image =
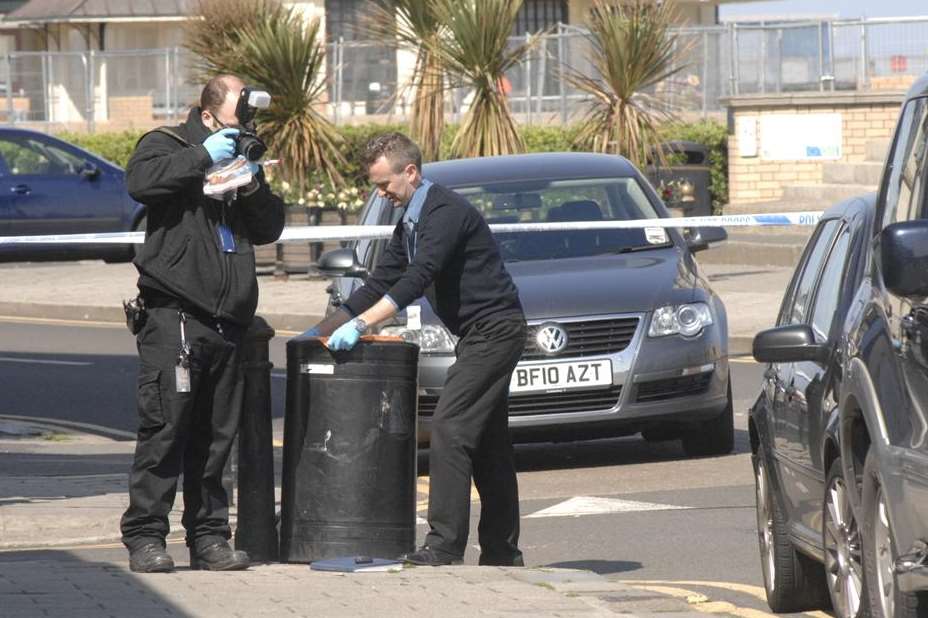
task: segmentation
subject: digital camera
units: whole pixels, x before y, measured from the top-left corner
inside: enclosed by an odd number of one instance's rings
[[[259,109],[268,109],[272,98],[266,91],[256,90],[246,87],[241,90],[236,109],[236,114],[241,128],[238,136],[235,140],[236,144],[236,155],[240,154],[248,160],[253,162],[259,160],[267,150],[267,146],[256,133],[255,117]]]

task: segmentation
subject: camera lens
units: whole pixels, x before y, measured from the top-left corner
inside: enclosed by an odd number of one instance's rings
[[[237,145],[238,152],[244,156],[248,160],[253,162],[259,160],[265,154],[267,147],[261,139],[254,134],[250,133],[244,133],[240,135]]]

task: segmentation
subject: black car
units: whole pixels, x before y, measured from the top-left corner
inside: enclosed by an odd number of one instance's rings
[[[914,86],[907,99],[878,194],[852,199],[828,210],[810,240],[785,295],[775,328],[759,333],[754,339],[754,357],[767,364],[762,391],[750,412],[749,427],[756,482],[757,518],[761,557],[768,602],[773,611],[794,611],[832,605],[837,616],[928,617],[928,303],[928,76]]]
[[[732,451],[734,432],[728,360],[727,317],[724,305],[703,276],[692,254],[725,237],[721,228],[703,228],[685,237],[672,228],[650,227],[640,229],[510,232],[495,235],[507,268],[519,290],[531,334],[510,385],[510,429],[518,441],[587,439],[642,433],[647,440],[680,440],[687,455],[719,455]],[[580,153],[549,153],[454,160],[424,165],[424,176],[458,192],[478,208],[490,224],[659,219],[668,214],[646,178],[622,156]],[[380,332],[403,337],[419,345],[419,441],[428,442],[431,417],[454,358],[455,338],[444,328],[425,299],[421,299]],[[321,257],[319,268],[336,278],[330,290],[330,312],[360,284],[365,273],[374,268],[386,241],[363,241]],[[360,217],[362,225],[395,225],[403,211],[374,196]]]

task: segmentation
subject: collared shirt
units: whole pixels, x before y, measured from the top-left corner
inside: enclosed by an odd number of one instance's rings
[[[419,223],[421,212],[430,187],[432,186],[432,182],[422,177],[420,185],[415,190],[407,206],[402,218],[406,234],[406,250],[408,262],[411,264],[415,256],[417,228]],[[388,294],[384,297],[396,307],[398,306],[395,300]]]
[[[412,262],[415,256],[416,248],[416,240],[417,230],[422,209],[429,190],[433,183],[423,177],[420,184],[415,190],[406,208],[403,218],[404,227],[406,231],[407,251],[407,256],[410,263]]]

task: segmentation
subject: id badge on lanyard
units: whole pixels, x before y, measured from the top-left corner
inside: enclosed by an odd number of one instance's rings
[[[222,223],[217,227],[221,249],[225,253],[236,253],[236,245],[234,237],[230,228],[226,223]]]

